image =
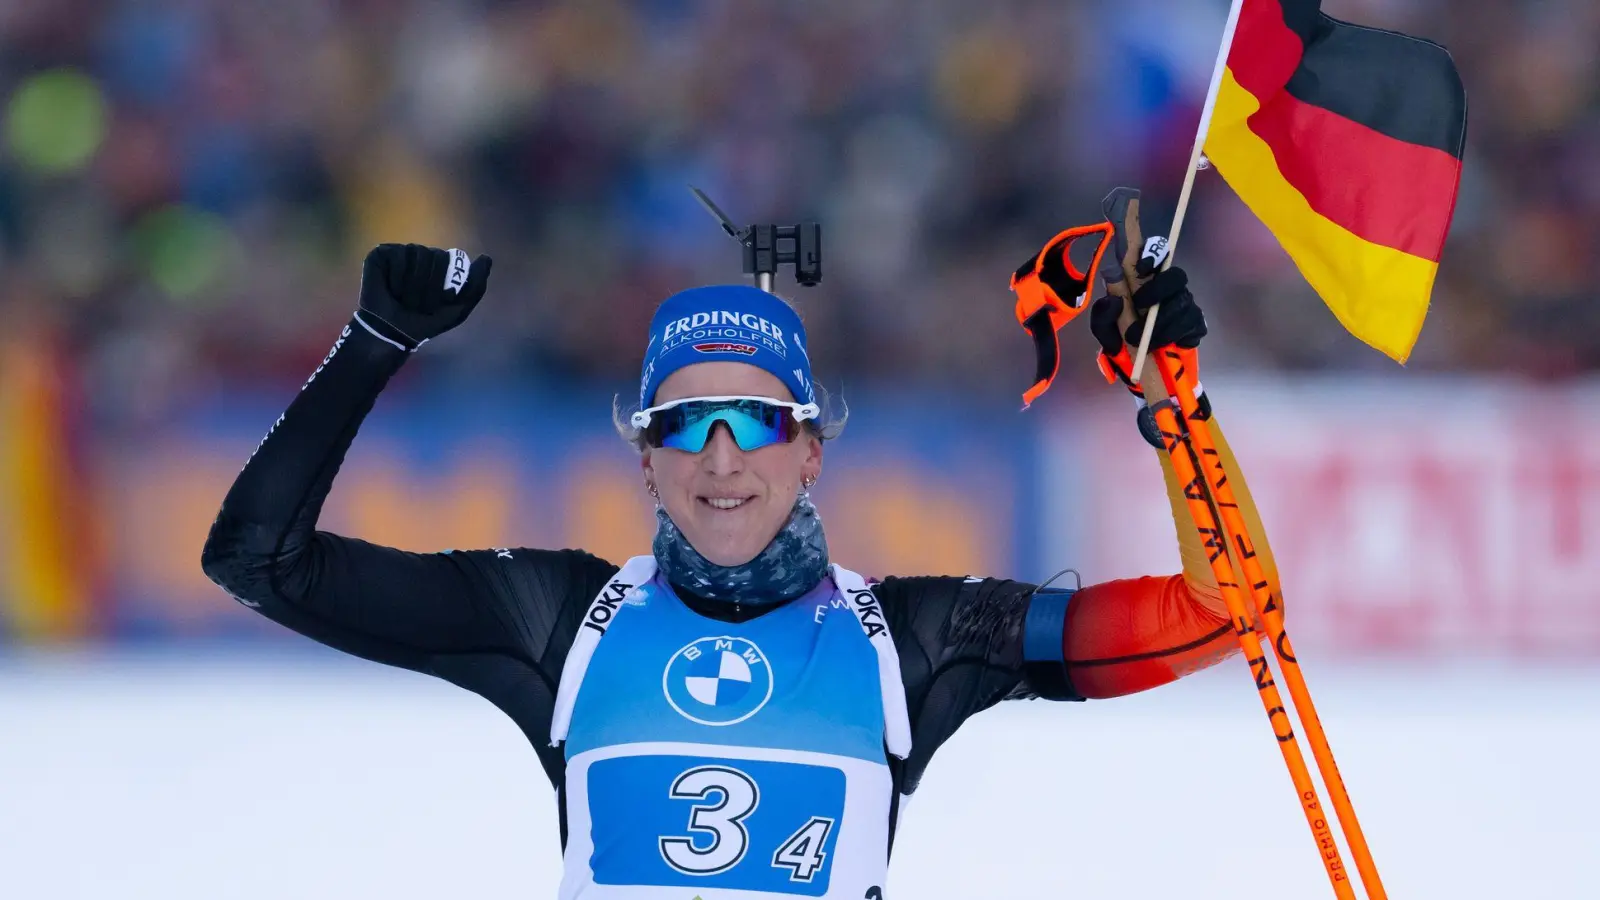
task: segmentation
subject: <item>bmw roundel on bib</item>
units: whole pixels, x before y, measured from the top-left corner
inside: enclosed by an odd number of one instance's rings
[[[751,641],[740,637],[714,636],[698,639],[681,648],[670,658],[663,676],[663,688],[669,704],[682,716],[700,724],[714,726],[732,725],[750,718],[766,704],[772,695],[773,681],[770,665],[764,653]]]

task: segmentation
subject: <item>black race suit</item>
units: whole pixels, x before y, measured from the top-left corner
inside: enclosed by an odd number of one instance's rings
[[[553,704],[563,663],[587,607],[618,566],[579,550],[495,549],[429,554],[406,552],[316,530],[318,517],[348,448],[383,387],[409,355],[351,322],[325,361],[270,432],[232,485],[202,552],[205,573],[243,604],[307,637],[359,657],[440,677],[483,696],[512,718],[528,738],[552,784],[561,790],[564,770],[563,748],[548,746]],[[968,717],[1007,698],[1076,699],[1060,663],[1023,663],[1023,635],[1034,586],[1008,580],[914,577],[887,579],[874,587],[898,651],[911,720],[914,751],[903,763],[888,756],[899,793],[912,794],[933,753]],[[705,617],[732,619],[761,613],[685,596],[684,601]]]

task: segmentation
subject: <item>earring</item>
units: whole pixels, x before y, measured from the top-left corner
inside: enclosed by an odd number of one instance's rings
[[[808,476],[803,476],[802,483],[804,489],[809,490],[816,484],[817,480],[816,476]]]
[[[658,503],[660,499],[659,496],[658,488],[652,483],[647,482],[647,491]]]

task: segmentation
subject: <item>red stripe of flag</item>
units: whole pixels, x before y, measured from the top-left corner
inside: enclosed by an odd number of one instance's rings
[[[1403,142],[1280,91],[1248,120],[1250,130],[1271,147],[1283,177],[1304,195],[1313,210],[1363,239],[1437,262],[1449,229],[1461,161],[1439,149]]]
[[[1301,37],[1286,25],[1278,0],[1244,0],[1226,65],[1239,85],[1262,101],[1282,91],[1303,58],[1304,46]]]
[[[1303,37],[1286,24],[1280,0],[1244,0],[1227,65],[1235,80],[1263,104],[1247,124],[1272,150],[1284,179],[1303,194],[1314,211],[1365,240],[1437,262],[1449,228],[1461,161],[1443,151],[1403,141],[1293,96],[1284,89],[1305,56]]]

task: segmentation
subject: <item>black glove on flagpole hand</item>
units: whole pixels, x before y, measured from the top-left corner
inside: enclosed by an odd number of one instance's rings
[[[468,254],[458,249],[445,250],[414,244],[381,244],[368,253],[364,262],[357,318],[374,334],[402,349],[412,352],[429,340],[461,324],[483,297],[492,265],[490,257],[482,254],[469,263]]]
[[[1165,445],[1151,410],[1146,404],[1145,390],[1131,381],[1132,356],[1129,348],[1136,347],[1142,335],[1146,312],[1158,303],[1151,343],[1153,361],[1159,353],[1174,352],[1180,361],[1176,377],[1189,382],[1200,404],[1199,418],[1211,418],[1210,402],[1198,380],[1198,362],[1196,350],[1207,329],[1203,314],[1188,288],[1186,273],[1175,267],[1156,272],[1127,299],[1112,294],[1100,298],[1090,307],[1090,329],[1103,349],[1098,361],[1108,380],[1120,379],[1138,401],[1137,425],[1142,436],[1153,448],[1164,449]]]
[[[1204,316],[1189,290],[1186,273],[1180,268],[1174,267],[1156,273],[1132,295],[1132,323],[1123,328],[1118,325],[1125,308],[1122,298],[1107,294],[1095,302],[1090,308],[1090,329],[1108,358],[1116,360],[1130,347],[1136,347],[1141,337],[1145,315],[1152,306],[1159,305],[1151,343],[1152,348],[1174,345],[1186,349],[1196,348],[1208,332]],[[1131,376],[1132,372],[1118,372],[1124,376]]]

